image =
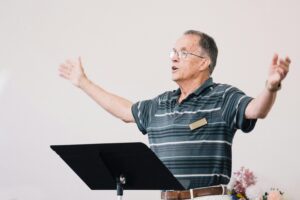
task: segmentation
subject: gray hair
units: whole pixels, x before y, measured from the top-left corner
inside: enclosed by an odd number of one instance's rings
[[[185,32],[184,31],[184,35],[196,35],[200,37],[199,44],[199,46],[203,49],[205,53],[207,53],[211,61],[209,68],[210,74],[212,74],[217,62],[218,50],[217,46],[213,38],[205,33],[199,31],[193,30],[189,30]]]

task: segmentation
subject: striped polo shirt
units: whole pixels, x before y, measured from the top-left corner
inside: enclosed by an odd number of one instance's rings
[[[132,111],[136,124],[141,132],[148,135],[149,143],[151,149],[186,189],[209,186],[228,183],[231,175],[232,155],[232,143],[235,132],[240,129],[244,132],[249,132],[255,127],[256,119],[249,120],[244,117],[245,109],[252,98],[246,95],[240,90],[230,85],[214,83],[211,77],[185,99],[180,103],[177,102],[181,93],[180,89],[166,92],[153,99],[141,101],[133,104]],[[189,126],[194,123],[194,126]]]

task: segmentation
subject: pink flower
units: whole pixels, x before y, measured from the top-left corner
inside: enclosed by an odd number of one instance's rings
[[[283,198],[279,191],[277,190],[274,190],[270,191],[267,197],[267,200],[282,200]]]
[[[255,184],[256,182],[256,178],[253,173],[248,169],[243,168],[245,167],[241,167],[241,169],[237,172],[234,173],[236,181],[234,187],[234,189],[236,193],[240,193],[245,194],[245,192],[246,188],[250,186]]]

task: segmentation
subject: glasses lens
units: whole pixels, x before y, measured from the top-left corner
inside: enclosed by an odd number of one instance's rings
[[[185,58],[187,57],[188,53],[189,52],[184,51],[180,51],[179,54],[180,58],[186,59]]]
[[[176,55],[174,54],[176,54],[174,50],[172,50],[169,55],[171,59]]]

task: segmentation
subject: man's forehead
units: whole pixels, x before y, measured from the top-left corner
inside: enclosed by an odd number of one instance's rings
[[[175,44],[175,48],[178,50],[185,50],[183,49],[190,50],[198,50],[200,48],[199,45],[199,38],[200,40],[199,36],[190,34],[186,35],[184,35],[179,38],[178,39]]]

